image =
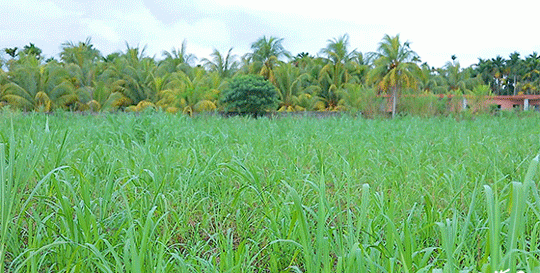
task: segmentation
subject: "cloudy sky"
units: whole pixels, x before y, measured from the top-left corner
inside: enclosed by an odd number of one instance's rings
[[[30,42],[41,48],[47,57],[57,57],[62,43],[67,41],[78,42],[90,37],[94,45],[104,54],[126,50],[126,42],[131,46],[147,46],[146,54],[160,58],[162,51],[180,47],[183,40],[187,41],[188,52],[193,53],[200,59],[206,57],[215,48],[223,52],[234,46],[233,52],[240,56],[249,51],[251,43],[264,35],[284,38],[284,47],[293,54],[306,51],[315,56],[326,45],[328,40],[349,33],[351,48],[363,52],[375,51],[382,37],[386,34],[392,35],[400,34],[401,39],[410,41],[412,49],[418,53],[423,61],[440,68],[454,53],[464,67],[476,62],[478,58],[506,57],[515,50],[526,56],[534,51],[540,52],[540,33],[537,22],[540,14],[540,2],[527,0],[500,1],[468,0],[441,1],[425,0],[346,1],[342,0],[324,1],[293,1],[277,0],[269,1],[235,0],[198,1],[194,0],[121,0],[113,1],[77,0],[0,0],[0,48],[13,47],[22,47]]]

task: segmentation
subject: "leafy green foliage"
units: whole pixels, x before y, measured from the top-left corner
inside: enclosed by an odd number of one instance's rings
[[[251,114],[256,116],[267,111],[275,110],[278,102],[278,94],[275,87],[269,82],[263,79],[263,77],[254,75],[240,75],[235,77],[229,82],[229,86],[223,92],[222,102],[226,104],[227,111],[232,112],[236,112],[244,114]]]

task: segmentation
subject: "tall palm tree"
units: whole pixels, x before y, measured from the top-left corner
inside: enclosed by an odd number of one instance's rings
[[[39,48],[34,45],[36,44],[30,43],[28,44],[30,45],[26,45],[23,47],[23,51],[18,54],[20,54],[21,53],[25,55],[31,55],[37,58],[37,59],[41,59],[42,58],[41,53],[42,55],[42,50]]]
[[[130,47],[128,44],[126,52],[108,63],[107,67],[104,72],[100,75],[100,80],[105,81],[111,90],[110,99],[106,102],[107,108],[115,109],[119,107],[124,107],[133,104],[137,104],[143,100],[152,102],[156,99],[156,95],[152,86],[156,84],[152,75],[156,75],[157,65],[154,59],[150,57],[145,57],[144,52],[146,48]]]
[[[318,71],[316,76],[318,85],[316,89],[318,97],[324,102],[326,108],[333,110],[337,108],[342,96],[346,91],[345,85],[353,83],[361,83],[365,73],[368,67],[365,65],[363,55],[355,50],[349,51],[349,36],[346,34],[338,38],[329,39],[326,47],[322,49],[320,53],[324,56],[318,60],[312,68],[312,72],[316,70]],[[319,70],[317,63],[322,65]]]
[[[497,58],[492,58],[491,61],[492,64],[491,69],[491,76],[493,77],[495,85],[495,90],[498,95],[502,94],[503,92],[502,88],[504,83],[503,82],[506,77],[505,60],[505,59],[500,56],[495,57]]]
[[[159,62],[159,68],[162,73],[170,73],[181,70],[187,72],[198,58],[195,55],[187,52],[187,42],[188,41],[184,40],[180,48],[172,48],[171,52],[165,51],[162,52],[164,59]]]
[[[509,59],[507,60],[506,60],[505,64],[509,72],[508,83],[508,88],[510,92],[515,96],[518,92],[517,88],[518,89],[520,77],[518,75],[522,70],[522,60],[520,57],[520,53],[516,52],[514,52],[509,55]]]
[[[275,68],[274,72],[275,78],[275,85],[278,92],[279,100],[279,111],[299,110],[303,109],[297,105],[298,97],[301,94],[309,87],[305,85],[307,78],[310,76],[306,74],[301,74],[300,69],[291,63],[284,63]]]
[[[439,74],[445,79],[446,85],[449,91],[461,90],[463,92],[474,89],[477,85],[481,84],[481,77],[472,77],[472,72],[471,68],[462,69],[459,62],[458,63],[455,59],[451,62],[447,62],[443,68],[439,69]]]
[[[275,84],[273,68],[278,64],[281,63],[281,59],[291,57],[290,53],[286,51],[282,44],[284,39],[271,36],[269,37],[263,36],[251,45],[251,48],[253,52],[245,54],[242,59],[243,65],[242,69],[244,73],[250,73],[262,75],[266,79]]]
[[[286,51],[282,44],[284,39],[271,36],[269,37],[264,36],[259,39],[251,45],[252,53],[248,53],[247,55],[251,61],[256,61],[264,63],[268,61],[272,57],[279,59],[283,57],[290,57],[290,52]]]
[[[445,80],[440,74],[434,73],[436,72],[435,68],[430,67],[427,63],[423,63],[417,77],[418,82],[417,82],[419,90],[427,92],[436,94],[440,94],[444,93],[448,91],[448,89],[446,85]]]
[[[69,79],[69,74],[62,66],[54,62],[47,64],[43,64],[33,55],[22,55],[9,73],[10,82],[3,85],[0,91],[0,100],[5,101],[14,106],[26,110],[34,110],[49,111],[58,108],[62,108],[66,109],[77,102],[78,98],[75,92],[75,88]]]
[[[76,44],[70,41],[62,44],[62,50],[60,54],[60,59],[65,63],[65,67],[71,76],[71,80],[77,89],[76,93],[79,97],[80,102],[86,103],[94,99],[94,83],[99,69],[98,62],[101,58],[101,53],[95,48],[91,42],[91,38],[87,38],[84,42],[80,42]]]
[[[60,58],[63,62],[68,63],[73,63],[78,65],[81,67],[88,63],[95,63],[101,56],[100,52],[95,48],[91,42],[91,38],[89,36],[84,42],[80,42],[76,44],[70,41],[64,42],[61,46],[62,50],[60,53]]]
[[[355,57],[356,50],[350,51],[349,53],[349,38],[348,34],[345,34],[340,37],[331,39],[327,41],[328,43],[326,47],[321,50],[321,53],[326,56],[328,60],[335,64],[340,63],[346,63]]]
[[[4,49],[5,53],[9,55],[10,56],[12,57],[10,58],[15,58],[17,54],[18,48],[19,47],[16,47],[12,48],[6,48]]]
[[[230,77],[235,73],[239,65],[239,61],[236,61],[237,56],[231,53],[233,48],[230,48],[224,57],[217,49],[214,49],[211,55],[212,61],[206,58],[202,59],[204,66],[211,71],[215,71],[219,74],[221,78],[225,78]]]
[[[398,94],[405,88],[412,88],[416,87],[417,80],[415,76],[418,72],[419,68],[417,64],[420,60],[418,55],[410,48],[410,42],[401,43],[399,35],[392,37],[386,34],[383,39],[379,44],[378,50],[374,54],[375,58],[374,67],[368,74],[368,79],[372,82],[378,82],[379,89],[388,92],[390,89],[392,93],[392,117],[395,117],[397,100]]]

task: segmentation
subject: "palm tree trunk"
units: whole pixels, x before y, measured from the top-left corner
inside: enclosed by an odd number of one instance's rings
[[[397,87],[395,86],[393,87],[392,100],[392,118],[395,118],[396,110],[397,91]]]

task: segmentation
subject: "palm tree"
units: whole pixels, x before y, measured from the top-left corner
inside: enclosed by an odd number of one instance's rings
[[[94,48],[91,42],[91,38],[87,38],[84,42],[80,42],[76,44],[72,42],[66,42],[62,44],[62,51],[60,54],[60,59],[65,63],[65,67],[71,76],[71,80],[77,89],[76,93],[79,97],[79,102],[86,103],[94,99],[94,84],[99,67],[97,63],[101,56],[100,51]]]
[[[524,83],[521,89],[525,91],[526,93],[531,94],[537,94],[539,90],[538,89],[539,84],[540,80],[540,56],[537,52],[533,52],[533,53],[527,56],[524,61],[524,70],[522,79]]]
[[[506,77],[505,64],[505,59],[500,56],[495,57],[497,58],[492,58],[491,61],[492,64],[491,69],[491,76],[493,77],[495,85],[496,90],[496,93],[500,95],[502,92],[503,82]]]
[[[319,83],[318,95],[325,103],[326,108],[334,111],[337,107],[341,98],[341,95],[345,87],[345,85],[352,82],[352,78],[351,76],[343,64],[341,63],[336,64],[328,63],[320,70],[318,77],[318,85]]]
[[[274,57],[278,60],[283,57],[290,57],[290,53],[284,49],[282,43],[284,39],[282,38],[277,38],[272,36],[268,37],[264,36],[259,39],[251,45],[252,53],[247,54],[248,58],[252,61],[258,62],[265,63],[272,57]]]
[[[237,56],[235,55],[231,55],[232,48],[230,48],[225,56],[224,56],[215,48],[210,56],[212,56],[212,61],[206,58],[202,59],[205,67],[211,71],[217,72],[221,78],[225,78],[230,77],[235,73],[239,65],[239,62],[235,60]]]
[[[285,50],[282,44],[284,38],[269,37],[263,36],[251,45],[253,52],[245,54],[242,59],[243,65],[242,69],[244,73],[250,73],[262,75],[266,79],[275,84],[273,68],[282,61],[279,60],[285,58],[290,58],[291,56],[289,52]]]
[[[275,85],[278,92],[279,102],[279,111],[290,111],[303,110],[302,107],[298,107],[297,103],[299,95],[303,93],[309,87],[305,85],[306,80],[309,76],[306,74],[302,74],[299,68],[290,63],[284,63],[275,68],[274,72],[275,78]]]
[[[376,59],[374,62],[374,67],[368,74],[368,79],[372,82],[378,82],[379,89],[385,91],[392,90],[392,117],[395,117],[397,100],[397,96],[401,92],[403,88],[415,88],[417,80],[414,75],[418,73],[419,68],[417,64],[419,57],[410,47],[410,42],[401,43],[399,35],[392,37],[385,35],[383,39],[379,44],[378,51],[374,53]]]
[[[31,43],[29,43],[29,45],[24,46],[22,53],[26,55],[32,55],[36,57],[37,59],[41,59],[42,57],[41,55],[42,51],[41,49],[35,46],[35,44]]]
[[[335,64],[342,63],[346,63],[350,61],[355,56],[356,50],[349,52],[349,38],[348,34],[345,34],[340,37],[328,40],[327,46],[321,50],[321,53],[326,56],[326,58]]]
[[[63,62],[76,64],[81,67],[85,66],[88,63],[95,63],[101,56],[99,50],[95,49],[91,41],[90,37],[83,42],[76,44],[70,41],[65,42],[61,45],[62,49],[60,54],[60,58]]]
[[[447,62],[443,68],[439,69],[439,73],[445,80],[448,91],[460,90],[464,92],[468,90],[472,90],[477,85],[481,84],[481,78],[472,77],[472,72],[471,68],[462,69],[459,62],[457,62],[454,58],[452,62]]]
[[[427,63],[423,63],[420,70],[417,76],[418,84],[419,91],[420,90],[431,93],[440,94],[444,93],[448,91],[444,78],[440,74],[434,73],[436,72],[435,68],[430,67]]]
[[[164,56],[164,59],[159,62],[159,69],[162,70],[162,73],[171,73],[176,71],[181,70],[185,72],[190,69],[193,64],[197,59],[195,55],[187,52],[187,42],[185,39],[179,49],[172,48],[171,52],[163,51],[162,55]]]
[[[516,52],[514,52],[509,55],[509,58],[505,63],[509,72],[508,85],[509,91],[514,95],[516,95],[518,91],[517,90],[518,85],[519,87],[518,80],[518,74],[522,68],[522,60],[520,57],[520,53]]]
[[[133,104],[135,105],[142,101],[153,101],[157,98],[154,89],[155,83],[152,75],[156,75],[157,69],[157,65],[154,59],[150,57],[145,57],[145,48],[133,47],[127,45],[127,49],[126,53],[121,55],[108,64],[104,72],[101,74],[99,79],[107,83],[110,88],[110,98],[105,102],[106,108],[115,109]]]
[[[73,105],[77,102],[78,98],[75,92],[75,88],[69,79],[69,74],[62,66],[54,62],[44,65],[33,55],[22,55],[9,73],[10,82],[2,86],[0,93],[0,99],[7,102],[15,107],[25,110],[35,110],[50,111],[56,108],[61,108],[66,109]]]
[[[158,98],[157,105],[163,108],[174,107],[172,108],[181,109],[187,113],[196,112],[210,108],[215,109],[215,104],[218,97],[222,82],[220,77],[215,73],[207,74],[206,70],[201,67],[195,67],[189,75],[181,71],[176,72],[171,74],[168,82],[157,95]]]
[[[12,48],[6,48],[4,49],[5,53],[9,55],[10,56],[12,57],[10,58],[14,58],[16,57],[18,48],[16,47]]]
[[[346,34],[338,38],[329,39],[326,47],[321,50],[321,55],[325,56],[314,61],[311,71],[306,72],[317,78],[318,87],[316,87],[318,97],[324,102],[326,109],[334,110],[338,108],[342,96],[346,91],[345,85],[352,83],[361,83],[368,68],[365,64],[363,55],[355,50],[349,52],[349,36]],[[316,75],[312,74],[317,71]]]

